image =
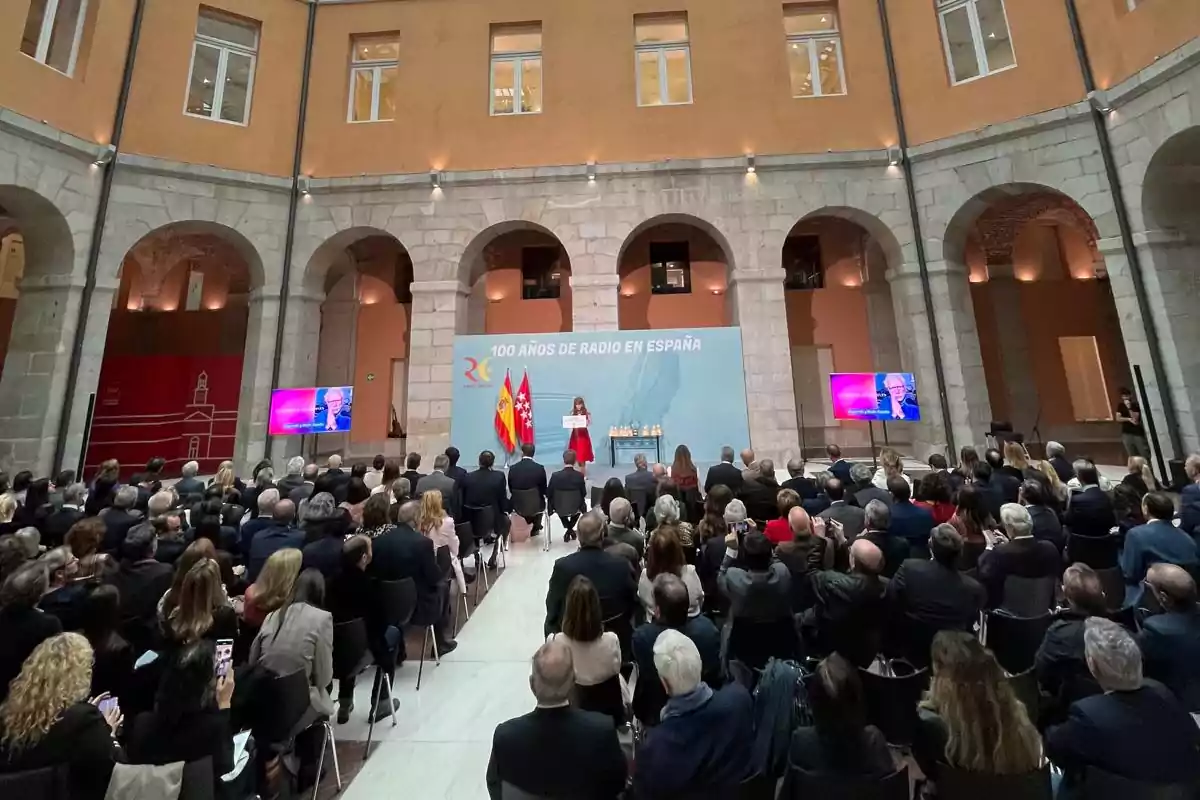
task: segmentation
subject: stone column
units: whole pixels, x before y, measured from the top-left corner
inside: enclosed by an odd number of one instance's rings
[[[619,329],[617,298],[620,280],[619,276],[615,272],[610,274],[596,274],[570,275],[570,282],[572,293],[573,331],[614,331]]]
[[[927,265],[939,338],[937,346],[941,355],[950,412],[950,426],[958,449],[967,444],[982,445],[990,418],[990,410],[966,268],[938,260]],[[914,455],[923,459],[934,451],[945,451],[948,442],[940,398],[930,329],[918,263],[910,262],[888,271],[887,279],[891,287],[904,370],[914,374],[921,405],[922,421],[916,425],[912,435]]]
[[[258,288],[253,291],[249,299],[248,317],[239,400],[234,455],[235,466],[248,475],[254,464],[265,456],[270,398],[273,387],[271,383],[280,301],[277,289]]]
[[[269,388],[315,386],[321,320],[320,306],[324,298],[322,293],[309,290],[297,285],[289,295],[285,319],[278,386]],[[283,474],[283,469],[288,459],[301,454],[301,436],[277,436],[272,438],[270,454],[278,474]],[[278,306],[271,315],[269,306],[264,306],[262,317],[277,316],[279,312]],[[272,335],[277,321],[271,324]],[[243,379],[248,375],[244,366]],[[243,393],[247,389],[243,382]]]
[[[997,344],[1001,357],[1004,383],[1007,395],[1010,421],[1015,431],[1024,433],[1027,441],[1034,441],[1032,430],[1039,418],[1040,398],[1030,356],[1030,348],[1023,313],[1020,282],[1015,277],[1013,264],[1009,262],[988,263],[988,280],[986,292],[997,322]]]
[[[729,284],[734,324],[741,328],[745,379],[751,444],[758,456],[773,458],[778,469],[785,467],[788,459],[799,455],[800,449],[783,283],[784,273],[780,267],[761,270],[733,270]]]
[[[454,338],[458,332],[465,332],[469,288],[459,280],[443,281],[416,281],[411,286],[413,300],[412,305],[408,378],[406,431],[408,452],[419,452],[428,460],[450,445],[450,432]]]

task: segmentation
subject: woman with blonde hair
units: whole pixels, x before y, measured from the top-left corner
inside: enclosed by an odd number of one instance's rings
[[[912,488],[912,481],[903,471],[903,463],[901,455],[893,449],[886,447],[880,451],[878,459],[880,464],[872,479],[872,484],[879,489],[887,490],[887,481],[893,477],[902,477]]]
[[[237,615],[227,603],[219,566],[215,560],[205,558],[195,563],[185,576],[180,587],[178,603],[168,618],[164,631],[168,640],[177,645],[189,644],[203,638],[211,639],[236,638],[237,630]]]
[[[294,585],[302,567],[302,551],[294,548],[285,548],[277,551],[269,557],[254,583],[247,587],[244,597],[242,617],[247,624],[257,628],[261,626],[267,615],[279,608],[291,597]]]
[[[211,486],[219,486],[223,494],[235,488],[236,478],[233,469],[232,462],[225,461],[221,464],[210,485]]]
[[[85,637],[77,633],[63,633],[47,639],[37,646],[23,664],[20,674],[11,682],[8,697],[0,707],[0,773],[21,772],[51,767],[66,769],[69,786],[68,796],[76,800],[99,800],[105,796],[114,765],[122,756],[114,735],[121,722],[120,709],[115,706],[103,715],[97,706],[107,696],[102,695],[89,703],[88,696],[92,674],[92,649]]]
[[[422,494],[417,520],[418,530],[433,542],[435,553],[443,547],[448,547],[455,579],[460,593],[466,595],[466,584],[459,556],[459,544],[454,521],[444,510],[441,491],[431,490]]]
[[[1140,456],[1132,456],[1127,463],[1127,474],[1123,477],[1121,482],[1132,487],[1137,491],[1139,498],[1144,498],[1149,492],[1159,490],[1159,485],[1146,459]]]
[[[1042,756],[1040,735],[1030,720],[1023,702],[1017,697],[992,654],[971,634],[955,631],[942,631],[935,636],[931,647],[932,679],[930,687],[920,705],[920,719],[913,751],[922,771],[935,781],[939,763],[970,772],[995,775],[1017,775],[1035,771],[1040,765]]]

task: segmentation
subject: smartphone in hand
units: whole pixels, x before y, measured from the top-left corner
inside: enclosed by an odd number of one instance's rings
[[[215,662],[214,669],[216,677],[223,677],[227,675],[232,663],[232,657],[233,639],[221,639],[216,642]]]
[[[102,715],[106,717],[108,716],[110,712],[118,706],[118,699],[115,697],[109,697],[99,701],[98,708]]]

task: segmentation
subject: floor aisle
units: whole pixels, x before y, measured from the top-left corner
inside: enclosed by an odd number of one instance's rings
[[[415,657],[398,670],[394,697],[400,701],[396,728],[387,720],[376,725],[371,755],[342,795],[349,800],[375,800],[400,796],[431,800],[480,800],[487,797],[485,775],[493,731],[497,723],[532,710],[535,701],[528,687],[531,655],[543,641],[546,585],[555,559],[577,548],[562,542],[562,526],[554,520],[554,544],[550,553],[542,552],[542,536],[509,549],[506,571],[458,636],[459,647],[437,666],[426,661],[420,692],[415,691],[418,669]],[[369,703],[370,681],[364,678],[357,688],[355,719],[334,729],[339,742],[366,740],[367,727],[362,715]]]

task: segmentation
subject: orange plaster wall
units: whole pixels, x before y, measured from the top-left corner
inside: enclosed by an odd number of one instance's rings
[[[356,355],[354,371],[354,423],[350,435],[353,442],[377,441],[387,438],[391,419],[391,397],[393,360],[407,359],[409,343],[409,307],[393,302],[379,302],[361,305],[358,310]],[[405,419],[405,410],[401,407],[398,412],[401,419]],[[366,379],[369,373],[374,373],[374,380]]]
[[[705,234],[687,225],[667,224],[654,227],[635,238],[626,249],[619,268],[620,280],[618,303],[619,329],[634,330],[729,326],[731,318],[727,298],[727,266],[721,248]],[[690,294],[651,294],[649,256],[650,242],[685,241],[689,243],[692,290]]]
[[[1130,13],[1124,0],[1077,0],[1080,20],[1097,84],[1102,88],[1111,87],[1200,34],[1200,4],[1192,0],[1142,0],[1136,9]]]

